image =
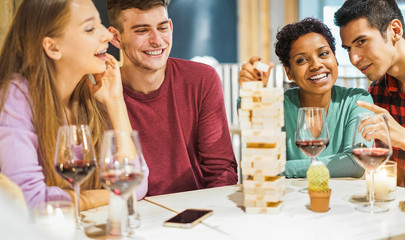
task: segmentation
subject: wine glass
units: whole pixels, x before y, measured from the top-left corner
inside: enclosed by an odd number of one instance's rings
[[[295,134],[295,143],[300,150],[305,154],[311,158],[311,162],[316,161],[316,157],[325,150],[329,143],[329,134],[327,125],[326,121],[325,112],[324,108],[314,107],[304,107],[299,109],[297,122],[297,126]],[[307,192],[307,187],[298,191],[305,193]]]
[[[100,164],[100,177],[102,184],[116,195],[120,196],[126,202],[136,188],[143,180],[146,169],[146,164],[143,157],[137,131],[125,132],[127,131],[109,130],[104,133],[102,144]],[[122,225],[115,228],[121,228],[121,230],[114,230],[114,225],[109,232],[110,235],[118,235],[131,234],[124,231],[127,231],[122,229],[126,227],[128,216],[124,214],[121,214],[122,219],[117,220]]]
[[[392,154],[392,149],[388,125],[387,118],[384,114],[363,113],[356,116],[356,126],[353,138],[352,147],[352,154],[357,163],[366,170],[366,173],[369,174],[368,178],[370,179],[369,194],[369,204],[361,205],[356,206],[356,209],[363,212],[374,213],[379,213],[389,211],[388,207],[375,204],[374,187],[374,172],[387,161]],[[366,136],[371,139],[369,142],[365,138]]]
[[[65,180],[70,183],[74,190],[75,196],[74,203],[75,201],[75,209],[76,229],[83,229],[85,227],[80,215],[80,184],[86,180],[96,168],[96,157],[92,140],[89,128],[85,125],[66,125],[59,127],[57,136],[55,156],[55,168],[58,174]]]

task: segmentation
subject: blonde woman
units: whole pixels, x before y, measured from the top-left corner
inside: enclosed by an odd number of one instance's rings
[[[72,198],[73,192],[65,181],[57,175],[54,169],[54,153],[57,130],[60,125],[69,124],[88,124],[95,144],[95,149],[99,150],[103,131],[109,128],[125,130],[131,130],[123,97],[119,66],[114,58],[106,53],[107,48],[112,36],[101,23],[100,16],[91,0],[24,0],[16,14],[5,40],[0,57],[0,164],[1,172],[20,186],[29,207],[50,200],[67,200]],[[81,203],[82,210],[106,204],[109,196],[107,190],[103,190],[96,171],[82,186]],[[147,190],[147,173],[145,179],[137,191],[138,198],[142,198]],[[88,74],[95,74],[95,85],[91,84]]]

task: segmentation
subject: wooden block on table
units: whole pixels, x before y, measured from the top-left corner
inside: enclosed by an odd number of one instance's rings
[[[240,109],[239,108],[238,113],[239,118],[243,117],[245,118],[249,118],[250,120],[251,114],[251,110],[248,110]]]
[[[260,107],[260,103],[258,102],[254,102],[252,98],[252,101],[247,100],[245,101],[244,102],[242,98],[241,105],[241,109],[246,110],[250,110],[255,109]]]
[[[283,89],[279,88],[266,88],[261,90],[262,103],[265,104],[283,103],[284,97]]]
[[[242,161],[248,162],[252,162],[253,163],[252,165],[254,168],[270,168],[280,160],[282,160],[283,154],[284,153],[280,153],[276,155],[242,155]],[[262,167],[261,164],[264,164],[267,165]],[[257,166],[261,166],[261,167],[257,167]],[[259,163],[259,165],[256,164]]]
[[[259,198],[266,200],[266,201],[275,202],[280,201],[283,196],[284,196],[285,188],[285,184],[282,185],[275,189],[271,189],[257,188],[255,190],[255,194],[258,196],[262,196]],[[274,199],[278,199],[279,200],[274,200]]]
[[[241,84],[241,88],[245,90],[255,90],[262,89],[263,87],[263,82],[261,81],[251,81],[247,82],[244,82]]]
[[[253,200],[248,200],[244,199],[243,206],[248,207],[255,207],[255,202],[257,201]]]
[[[281,109],[272,107],[260,107],[262,108],[253,109],[251,115],[253,117],[257,117],[274,118],[279,118],[279,116],[281,113]]]
[[[285,176],[275,176],[267,179],[268,181],[257,182],[251,178],[247,177],[244,178],[247,180],[243,180],[243,186],[244,190],[246,187],[247,189],[252,188],[271,189],[276,189],[281,187],[281,186],[285,185]]]
[[[251,122],[240,122],[239,125],[240,129],[251,129],[252,125]]]
[[[242,150],[242,155],[261,156],[276,156],[280,154],[284,150],[285,152],[285,143],[281,142],[283,143],[278,144],[275,148],[251,148],[243,147]]]
[[[248,130],[241,130],[241,133],[242,137],[249,136],[271,136],[280,134],[282,132],[281,129],[268,129],[258,130],[250,129]]]
[[[273,203],[269,204],[269,207],[264,208],[254,207],[246,207],[245,205],[245,209],[246,213],[253,214],[265,213],[270,214],[276,214],[280,213],[283,207],[283,202],[279,201],[281,202]]]
[[[255,188],[243,188],[244,195],[244,199],[247,200],[261,201],[260,203],[262,204],[263,200],[265,202],[276,202],[281,201],[285,191],[285,184],[282,185],[274,189],[264,189],[259,187]],[[255,205],[259,206],[263,207],[262,205]]]
[[[263,200],[256,200],[255,205],[256,207],[265,208],[271,204],[274,203],[281,201],[284,194],[283,192],[279,192],[272,195],[266,195],[262,196],[263,198]]]
[[[283,166],[279,166],[278,168],[268,169],[266,169],[242,168],[242,174],[245,175],[261,175],[272,176],[276,176],[285,171],[285,167]]]

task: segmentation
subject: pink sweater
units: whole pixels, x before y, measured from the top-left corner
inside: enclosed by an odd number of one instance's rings
[[[133,91],[124,86],[124,95],[132,127],[139,131],[144,156],[150,171],[148,180],[149,184],[147,196],[163,194],[235,184],[237,183],[236,163],[233,151],[224,105],[222,85],[218,75],[213,68],[207,65],[179,59],[169,58],[167,64],[165,78],[160,88],[148,95]]]
[[[14,80],[10,85],[6,102],[0,116],[0,169],[3,174],[7,176],[21,188],[28,206],[32,207],[40,203],[52,200],[70,200],[69,194],[60,188],[55,186],[46,186],[38,153],[38,145],[37,136],[33,128],[31,107],[27,98],[28,94],[28,86],[26,80]],[[147,181],[143,181],[143,183],[136,189],[140,191],[147,188]]]

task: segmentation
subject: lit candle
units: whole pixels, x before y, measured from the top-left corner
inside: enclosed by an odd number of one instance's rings
[[[386,201],[395,199],[395,193],[397,180],[396,169],[396,163],[391,161],[390,161],[376,171],[374,175],[374,195],[376,201]],[[366,176],[367,190],[367,199],[369,196],[370,178],[369,174]]]
[[[50,237],[54,238],[63,239],[72,239],[74,235],[75,231],[75,224],[73,206],[70,202],[66,203],[62,202],[49,202],[40,206],[36,207],[35,212],[35,224],[39,229]]]

